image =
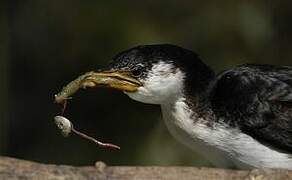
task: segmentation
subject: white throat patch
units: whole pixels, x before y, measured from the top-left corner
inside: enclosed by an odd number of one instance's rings
[[[183,72],[179,69],[175,67],[171,64],[160,61],[156,64],[154,64],[152,68],[148,73],[146,79],[142,80],[143,86],[138,88],[138,92],[130,93],[124,92],[130,97],[135,100],[145,103],[154,104],[162,104],[166,103],[174,98],[176,98],[182,94],[183,85],[183,81],[185,76]]]

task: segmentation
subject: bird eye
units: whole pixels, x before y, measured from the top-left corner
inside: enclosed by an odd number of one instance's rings
[[[139,77],[142,73],[143,72],[139,69],[134,69],[133,71],[132,69],[132,74],[137,77],[138,75]]]

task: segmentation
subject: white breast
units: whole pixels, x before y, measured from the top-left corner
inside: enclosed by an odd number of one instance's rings
[[[243,133],[239,130],[226,127],[220,124],[215,124],[210,127],[205,124],[203,119],[193,119],[190,117],[195,117],[194,113],[189,109],[185,102],[184,98],[181,98],[173,104],[162,105],[162,109],[163,117],[168,128],[174,137],[178,139],[182,143],[201,154],[212,163],[218,167],[229,167],[236,166],[241,169],[258,168],[283,168],[292,169],[292,160],[290,156],[286,154],[278,152],[263,145],[251,137]]]

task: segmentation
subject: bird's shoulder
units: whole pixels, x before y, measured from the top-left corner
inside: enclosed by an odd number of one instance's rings
[[[246,64],[230,69],[218,74],[210,95],[212,108],[218,118],[231,126],[237,127],[245,133],[251,136],[257,140],[274,148],[292,153],[292,68],[287,66],[264,65]]]

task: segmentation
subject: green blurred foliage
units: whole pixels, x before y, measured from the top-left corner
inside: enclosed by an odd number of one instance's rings
[[[96,161],[104,161],[109,164],[116,165],[209,165],[203,158],[176,142],[169,134],[161,118],[159,107],[135,102],[122,93],[100,89],[96,90],[80,91],[70,102],[65,115],[71,119],[78,128],[96,137],[119,144],[123,149],[117,153],[96,148],[94,145],[74,136],[67,139],[62,138],[53,123],[53,117],[60,111],[53,102],[53,94],[59,91],[62,86],[82,73],[99,68],[109,62],[114,55],[120,51],[141,44],[171,43],[195,50],[209,66],[217,72],[242,63],[255,63],[292,65],[291,56],[292,28],[291,15],[291,3],[287,1],[215,1],[159,0],[138,1],[128,0],[123,1],[87,0],[58,1],[54,0],[41,1],[33,0],[13,0],[5,3],[1,6],[0,77],[1,84],[0,89],[1,107],[0,146],[2,154],[16,157],[44,162],[81,165],[92,164]]]

